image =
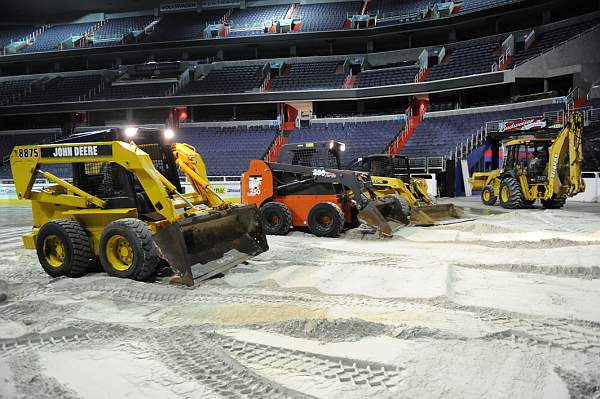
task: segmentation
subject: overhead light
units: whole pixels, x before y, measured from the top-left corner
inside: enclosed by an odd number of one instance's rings
[[[128,137],[132,137],[136,136],[138,132],[138,128],[136,127],[127,127],[125,130],[125,135]]]
[[[332,141],[330,141],[329,145],[329,149],[333,149],[334,145],[334,142]]]
[[[163,137],[166,139],[170,139],[174,138],[175,134],[174,130],[169,128],[168,128],[163,131]]]
[[[341,143],[339,148],[340,150],[340,151],[344,152],[346,148],[345,144],[343,143]]]

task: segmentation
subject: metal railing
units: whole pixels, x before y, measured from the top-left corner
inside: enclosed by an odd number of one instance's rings
[[[505,69],[506,65],[508,65],[510,62],[512,58],[512,53],[510,47],[508,47],[504,53],[500,55],[498,61],[493,64],[492,63],[491,72],[493,72],[500,71]]]
[[[443,157],[416,157],[414,158],[409,158],[409,165],[412,173],[413,172],[429,173],[434,172],[442,172],[446,170],[446,159]]]

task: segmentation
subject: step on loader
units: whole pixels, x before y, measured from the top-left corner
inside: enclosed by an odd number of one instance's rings
[[[429,194],[426,180],[412,176],[408,157],[394,154],[374,154],[357,158],[349,163],[346,168],[370,173],[374,187],[379,196],[397,195],[402,198],[405,207],[409,213],[409,219],[411,224],[419,226],[429,226],[433,225],[451,223],[464,218],[464,211],[453,204],[435,204],[435,198]]]
[[[188,286],[226,271],[238,264],[267,250],[268,247],[256,206],[235,206],[221,199],[210,187],[202,158],[191,146],[166,140],[159,143],[155,137],[162,135],[160,131],[129,128],[126,135],[120,130],[110,130],[69,142],[46,145],[16,146],[11,154],[10,162],[18,198],[32,201],[33,230],[23,237],[24,247],[36,250],[43,269],[51,276],[79,277],[98,268],[98,262],[109,275],[146,281],[154,276],[158,268],[169,266],[181,276],[182,283]],[[177,171],[183,172],[195,191],[183,194]],[[41,190],[32,190],[35,179],[43,179],[54,184]],[[52,173],[56,168],[72,176],[71,182]],[[128,140],[135,139],[139,144],[118,140],[125,135]],[[98,135],[113,139],[109,141],[96,141]],[[144,137],[151,137],[148,144],[143,144]]]
[[[559,209],[564,205],[567,197],[571,197],[585,191],[585,183],[582,178],[581,165],[583,158],[582,144],[583,118],[581,113],[573,112],[564,128],[557,132],[549,129],[530,131],[510,132],[500,139],[508,140],[504,146],[503,167],[489,172],[474,173],[471,179],[474,190],[481,191],[482,202],[486,205],[494,205],[498,199],[502,207],[509,209],[524,208],[533,205],[538,199],[545,209]]]
[[[333,168],[325,161],[314,167],[304,156],[312,152],[311,143],[305,145],[305,154],[296,153],[296,157],[286,162],[271,163],[260,160],[252,160],[247,171],[242,174],[242,203],[253,204],[259,208],[264,231],[268,234],[277,235],[286,235],[292,227],[299,228],[307,227],[313,235],[327,237],[338,237],[346,227],[357,227],[362,223],[368,226],[384,237],[390,237],[397,228],[408,223],[400,203],[395,197],[377,198],[369,174]]]

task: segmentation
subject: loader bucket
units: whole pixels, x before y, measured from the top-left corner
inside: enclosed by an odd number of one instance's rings
[[[408,224],[407,214],[405,215],[398,203],[391,199],[387,199],[385,200],[374,200],[372,201],[358,213],[358,219],[362,222],[374,229],[381,235],[387,237],[391,237],[396,230],[400,227]]]
[[[154,238],[165,260],[181,275],[183,284],[191,286],[197,281],[201,281],[225,272],[244,261],[268,250],[268,245],[259,220],[257,208],[253,206],[237,206],[224,210],[195,215],[179,220],[160,230]]]
[[[459,219],[464,218],[464,211],[459,207],[457,207],[453,204],[441,204],[437,205],[433,205],[418,207],[420,206],[414,206],[411,211],[410,220],[411,224],[418,226],[430,226],[438,224],[454,219]]]

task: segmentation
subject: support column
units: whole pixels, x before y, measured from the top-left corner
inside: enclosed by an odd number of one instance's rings
[[[128,122],[132,122],[133,120],[133,110],[131,109],[127,109],[126,112],[126,119]]]
[[[121,57],[117,57],[115,60],[115,63],[116,67],[120,67],[122,64],[122,59]]]
[[[53,66],[54,73],[55,72],[60,72],[60,64],[59,62],[55,62]]]
[[[542,14],[542,22],[543,24],[547,24],[551,22],[552,21],[552,17],[551,12],[549,9],[545,9]]]
[[[223,61],[224,57],[224,53],[222,49],[221,49],[217,51],[216,56],[216,60],[219,61]]]
[[[371,53],[374,52],[374,42],[372,40],[368,40],[370,41],[367,41],[366,51],[367,53]]]
[[[296,57],[297,55],[297,49],[296,45],[292,45],[291,47],[290,45],[290,57]]]
[[[544,92],[546,92],[550,91],[549,79],[548,81],[548,79],[544,79],[543,83],[544,85]]]

